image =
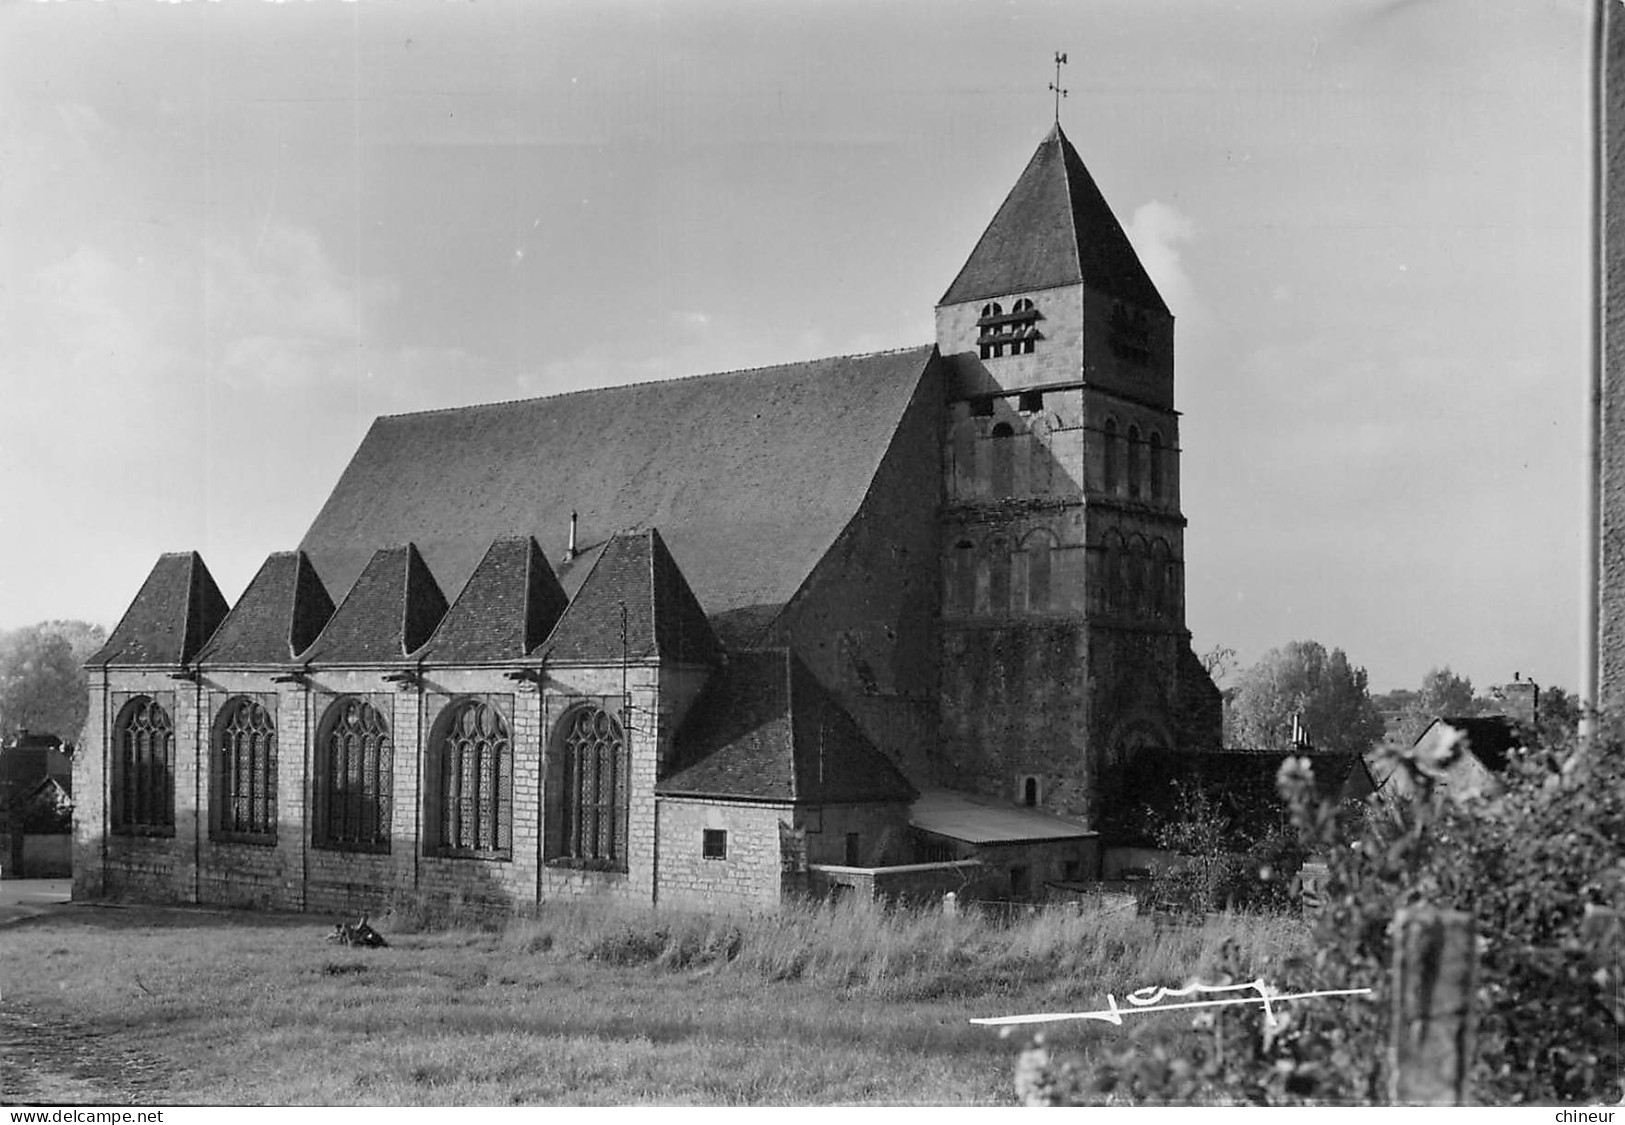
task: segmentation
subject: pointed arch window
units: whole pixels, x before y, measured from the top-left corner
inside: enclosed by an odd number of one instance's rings
[[[438,854],[500,859],[511,859],[512,787],[512,741],[507,721],[490,700],[475,698],[453,704],[436,725],[428,823],[431,827],[433,845]]]
[[[589,704],[569,710],[556,729],[548,761],[545,858],[558,864],[624,872],[628,870],[629,762],[628,745],[623,726],[603,707]]]
[[[318,729],[316,753],[314,844],[329,849],[386,853],[390,850],[392,767],[393,744],[388,720],[373,704],[357,696],[344,696],[330,705]]]
[[[217,839],[254,843],[274,843],[276,838],[276,726],[268,709],[249,695],[229,699],[216,715],[211,742],[213,749],[211,833]]]
[[[174,724],[167,709],[149,695],[135,696],[124,706],[115,722],[111,786],[113,831],[118,834],[173,836],[175,823],[174,803]]]

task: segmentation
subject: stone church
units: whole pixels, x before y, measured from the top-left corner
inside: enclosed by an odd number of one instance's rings
[[[1057,125],[1042,142],[938,305],[931,346],[376,419],[297,549],[272,554],[232,606],[195,552],[162,555],[104,647],[89,660],[91,718],[76,766],[75,893],[332,911],[373,908],[404,894],[519,904],[584,893],[658,904],[765,907],[789,893],[844,887],[876,894],[979,878],[994,897],[1040,898],[1048,886],[1100,878],[1117,835],[1135,831],[1136,801],[1121,780],[1137,752],[1201,752],[1220,742],[1220,696],[1190,649],[1186,620],[1173,319],[1079,156]]]

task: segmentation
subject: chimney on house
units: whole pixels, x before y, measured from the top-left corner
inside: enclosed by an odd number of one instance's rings
[[[573,562],[578,553],[577,544],[577,528],[578,516],[576,511],[571,510],[568,543],[564,558],[565,563]]]
[[[1513,682],[1502,686],[1496,693],[1503,706],[1503,712],[1506,717],[1527,726],[1534,726],[1538,717],[1539,687],[1533,680],[1526,681],[1521,679],[1521,673],[1515,673]]]

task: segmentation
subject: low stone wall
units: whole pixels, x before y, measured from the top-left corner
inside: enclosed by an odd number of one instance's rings
[[[827,898],[848,895],[864,901],[915,902],[937,902],[948,892],[962,892],[983,873],[983,865],[974,859],[949,862],[866,868],[840,865],[813,864],[808,867],[808,891],[814,896]]]
[[[33,879],[44,878],[66,878],[72,875],[72,835],[65,833],[48,834],[24,834],[22,838],[22,869],[16,873],[16,877]],[[7,871],[8,877],[14,873]]]

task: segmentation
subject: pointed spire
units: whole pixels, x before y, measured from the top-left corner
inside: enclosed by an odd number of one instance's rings
[[[1153,312],[1168,311],[1114,214],[1057,121],[1046,135],[940,304],[949,305],[1082,282],[1107,294]]]
[[[187,664],[196,656],[227,615],[229,607],[200,556],[195,551],[162,555],[106,643],[86,661],[86,666],[173,666]]]

